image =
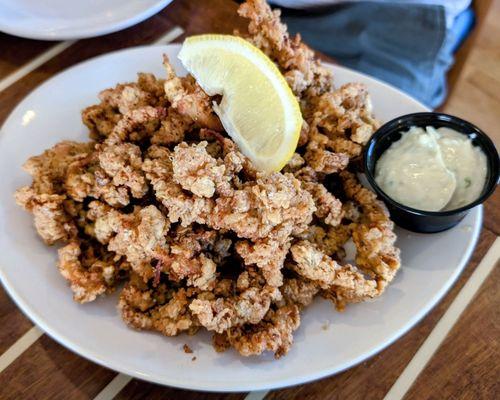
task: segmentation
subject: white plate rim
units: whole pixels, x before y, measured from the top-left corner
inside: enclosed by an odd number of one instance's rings
[[[74,40],[90,38],[108,34],[123,30],[144,21],[157,13],[170,4],[174,0],[157,0],[157,2],[146,8],[137,14],[117,20],[108,25],[104,24],[92,27],[78,28],[71,33],[66,34],[50,33],[32,28],[33,29],[23,29],[14,24],[3,23],[0,20],[0,31],[12,35],[28,39],[52,41],[63,40]]]
[[[469,212],[477,214],[472,229],[471,238],[460,259],[453,273],[434,296],[428,300],[425,306],[411,318],[407,325],[395,332],[368,352],[343,364],[302,375],[298,378],[293,376],[267,382],[263,382],[257,387],[253,384],[240,383],[227,388],[222,388],[216,384],[212,385],[208,383],[199,384],[195,382],[169,378],[162,375],[147,375],[138,370],[125,368],[113,361],[107,360],[92,351],[86,350],[84,346],[74,342],[60,334],[50,327],[50,324],[34,311],[23,298],[12,286],[0,265],[0,280],[9,295],[24,314],[54,340],[77,354],[102,366],[133,377],[151,382],[190,390],[228,392],[275,389],[309,382],[339,373],[362,362],[378,353],[393,343],[415,326],[444,296],[460,275],[470,258],[479,238],[483,216],[483,207],[479,206]],[[5,126],[12,115],[22,108],[24,102],[31,94],[49,84],[53,79],[57,79],[58,75],[105,57],[114,54],[153,46],[138,46],[108,53],[83,61],[58,73],[37,87],[20,102],[9,115],[0,129],[0,140]],[[394,87],[380,80],[347,68],[335,65],[335,69],[341,69],[361,75],[377,82],[391,91],[402,92]],[[420,107],[426,107],[414,99],[410,99]],[[177,47],[180,45],[168,45],[172,47]],[[155,47],[165,47],[165,45],[159,45]]]

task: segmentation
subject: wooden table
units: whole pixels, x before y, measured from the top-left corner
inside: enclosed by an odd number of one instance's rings
[[[500,399],[500,268],[493,268],[500,254],[500,242],[497,238],[500,232],[499,191],[485,205],[484,224],[478,246],[460,279],[433,311],[401,339],[377,355],[350,370],[326,379],[292,388],[252,394],[254,399],[302,399],[306,398],[337,399],[397,399],[405,395],[405,399]],[[124,399],[244,399],[248,393],[228,394],[210,394],[173,389],[135,380],[98,366],[68,351],[38,330],[0,289],[0,372],[0,399],[92,399],[99,395],[100,400],[113,398]],[[172,39],[180,42],[185,35],[204,32],[229,32],[245,23],[235,15],[236,4],[228,0],[177,0],[166,9],[143,23],[121,32],[94,39],[58,43],[27,40],[0,34],[0,125],[16,104],[30,91],[51,76],[78,62],[113,50]],[[468,55],[459,74],[455,73],[454,86],[444,110],[473,121],[492,135],[496,143],[500,144],[500,16],[500,0],[494,0]],[[462,312],[467,298],[479,288],[478,292]],[[487,259],[478,267],[489,250]]]

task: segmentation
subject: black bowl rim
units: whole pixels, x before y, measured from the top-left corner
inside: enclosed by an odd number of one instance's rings
[[[394,207],[416,215],[433,217],[440,216],[450,216],[462,213],[484,202],[495,190],[499,179],[499,166],[500,162],[498,152],[491,138],[483,131],[475,125],[458,117],[444,113],[434,112],[419,112],[400,116],[389,121],[381,126],[372,136],[365,147],[363,164],[365,176],[370,184],[381,198]],[[427,117],[429,122],[425,124],[432,125],[432,121],[445,121],[456,126],[456,131],[465,134],[463,127],[466,126],[468,130],[480,135],[491,148],[495,150],[496,158],[489,152],[484,151],[487,158],[492,159],[495,171],[490,171],[490,176],[487,185],[487,190],[478,198],[475,201],[457,209],[444,211],[428,211],[416,209],[402,204],[394,200],[379,187],[368,167],[369,155],[370,150],[375,144],[379,140],[386,135],[393,132],[396,125],[400,125],[404,120],[413,118],[415,117]]]

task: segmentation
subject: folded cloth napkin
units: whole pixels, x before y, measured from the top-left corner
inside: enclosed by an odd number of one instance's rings
[[[447,29],[445,11],[442,6],[423,4],[406,4],[405,3],[369,2],[353,2],[308,10],[283,9],[283,18],[292,33],[299,32],[310,46],[338,60],[341,64],[366,73],[385,81],[405,91],[431,108],[439,106],[446,97],[446,74],[453,61],[453,51],[458,43],[455,32]]]
[[[399,3],[408,5],[417,3],[418,4],[439,5],[444,8],[448,27],[452,26],[456,17],[470,6],[472,0],[369,0],[368,1]],[[347,2],[352,2],[367,1],[367,0],[270,0],[272,1],[270,2],[283,7],[301,9],[336,4]]]

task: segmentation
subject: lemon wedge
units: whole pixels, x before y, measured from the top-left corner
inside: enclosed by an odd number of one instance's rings
[[[281,73],[272,61],[260,50],[245,40],[236,36],[208,34],[189,37],[184,42],[178,57],[186,69],[193,75],[197,82],[209,96],[222,95],[220,104],[214,103],[214,110],[219,117],[226,131],[239,147],[243,154],[247,156],[259,170],[267,172],[278,171],[289,161],[296,148],[302,123],[302,118],[298,102]]]

